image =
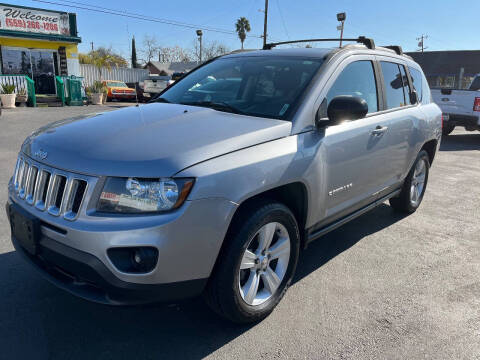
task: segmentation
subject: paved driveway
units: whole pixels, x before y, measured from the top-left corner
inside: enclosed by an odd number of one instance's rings
[[[388,205],[383,205],[312,244],[302,257],[294,283],[276,311],[262,323],[252,326],[235,326],[220,320],[199,299],[173,305],[117,308],[88,303],[57,289],[44,280],[15,254],[9,241],[9,230],[4,212],[0,213],[0,359],[193,359],[207,357],[214,359],[274,359],[281,358],[316,359],[480,359],[480,133],[457,131],[445,140],[432,168],[429,185],[423,204],[416,214],[406,217],[395,214]],[[75,115],[114,108],[93,106],[79,108],[37,109],[21,109],[3,113],[0,119],[0,202],[5,204],[7,181],[12,172],[20,144],[31,131],[51,121]]]

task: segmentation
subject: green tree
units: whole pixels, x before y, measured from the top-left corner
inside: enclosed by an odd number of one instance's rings
[[[133,35],[132,40],[132,49],[131,60],[131,64],[132,68],[137,68],[138,66],[137,59],[136,46],[135,42],[135,38]]]
[[[101,47],[96,50],[91,51],[87,54],[79,54],[79,60],[81,64],[91,64],[95,66],[99,71],[100,75],[100,79],[102,80],[102,72],[104,68],[109,70],[113,67],[127,67],[128,63],[121,55],[115,53],[110,49],[105,48]]]
[[[114,52],[111,48],[100,47],[95,50],[91,51],[87,54],[79,54],[79,60],[81,64],[95,64],[99,59],[103,59],[109,67],[127,67],[128,63],[126,59],[122,56]]]
[[[246,33],[251,31],[251,29],[249,21],[244,17],[240,17],[235,24],[236,30],[236,31],[241,42],[241,47],[242,51],[244,47],[244,42],[246,38]]]

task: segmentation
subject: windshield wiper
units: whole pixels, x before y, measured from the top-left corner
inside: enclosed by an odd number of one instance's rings
[[[224,102],[198,101],[200,102],[183,102],[180,104],[186,105],[197,106],[211,108],[215,110],[222,111],[239,114],[244,114],[244,112],[233,106]]]

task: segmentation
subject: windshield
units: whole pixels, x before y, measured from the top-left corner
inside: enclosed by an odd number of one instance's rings
[[[240,57],[222,58],[208,64],[189,74],[161,95],[160,101],[183,104],[211,107],[217,110],[256,116],[282,119],[286,118],[305,89],[321,65],[324,60],[318,59],[283,57],[255,57],[244,56]]]
[[[117,82],[109,81],[111,82],[107,82],[107,86],[110,87],[122,87],[127,88],[128,86],[123,82]]]

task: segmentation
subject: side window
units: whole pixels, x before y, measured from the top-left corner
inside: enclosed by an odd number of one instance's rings
[[[384,80],[385,86],[387,105],[387,109],[398,108],[406,105],[404,93],[403,88],[403,83],[402,78],[398,64],[389,62],[384,62],[382,61],[380,62]]]
[[[368,103],[368,111],[369,113],[378,111],[378,107],[377,90],[372,61],[359,61],[348,64],[338,77],[326,95],[327,102],[327,106],[334,97],[341,95],[349,95],[362,98]]]
[[[413,84],[413,86],[417,93],[419,102],[422,102],[422,86],[423,80],[421,72],[416,69],[409,67],[409,69],[411,76]]]
[[[406,103],[407,104],[416,104],[411,101],[410,94],[411,92],[409,83],[405,68],[403,65],[399,65],[402,77],[403,83],[404,95]]]

